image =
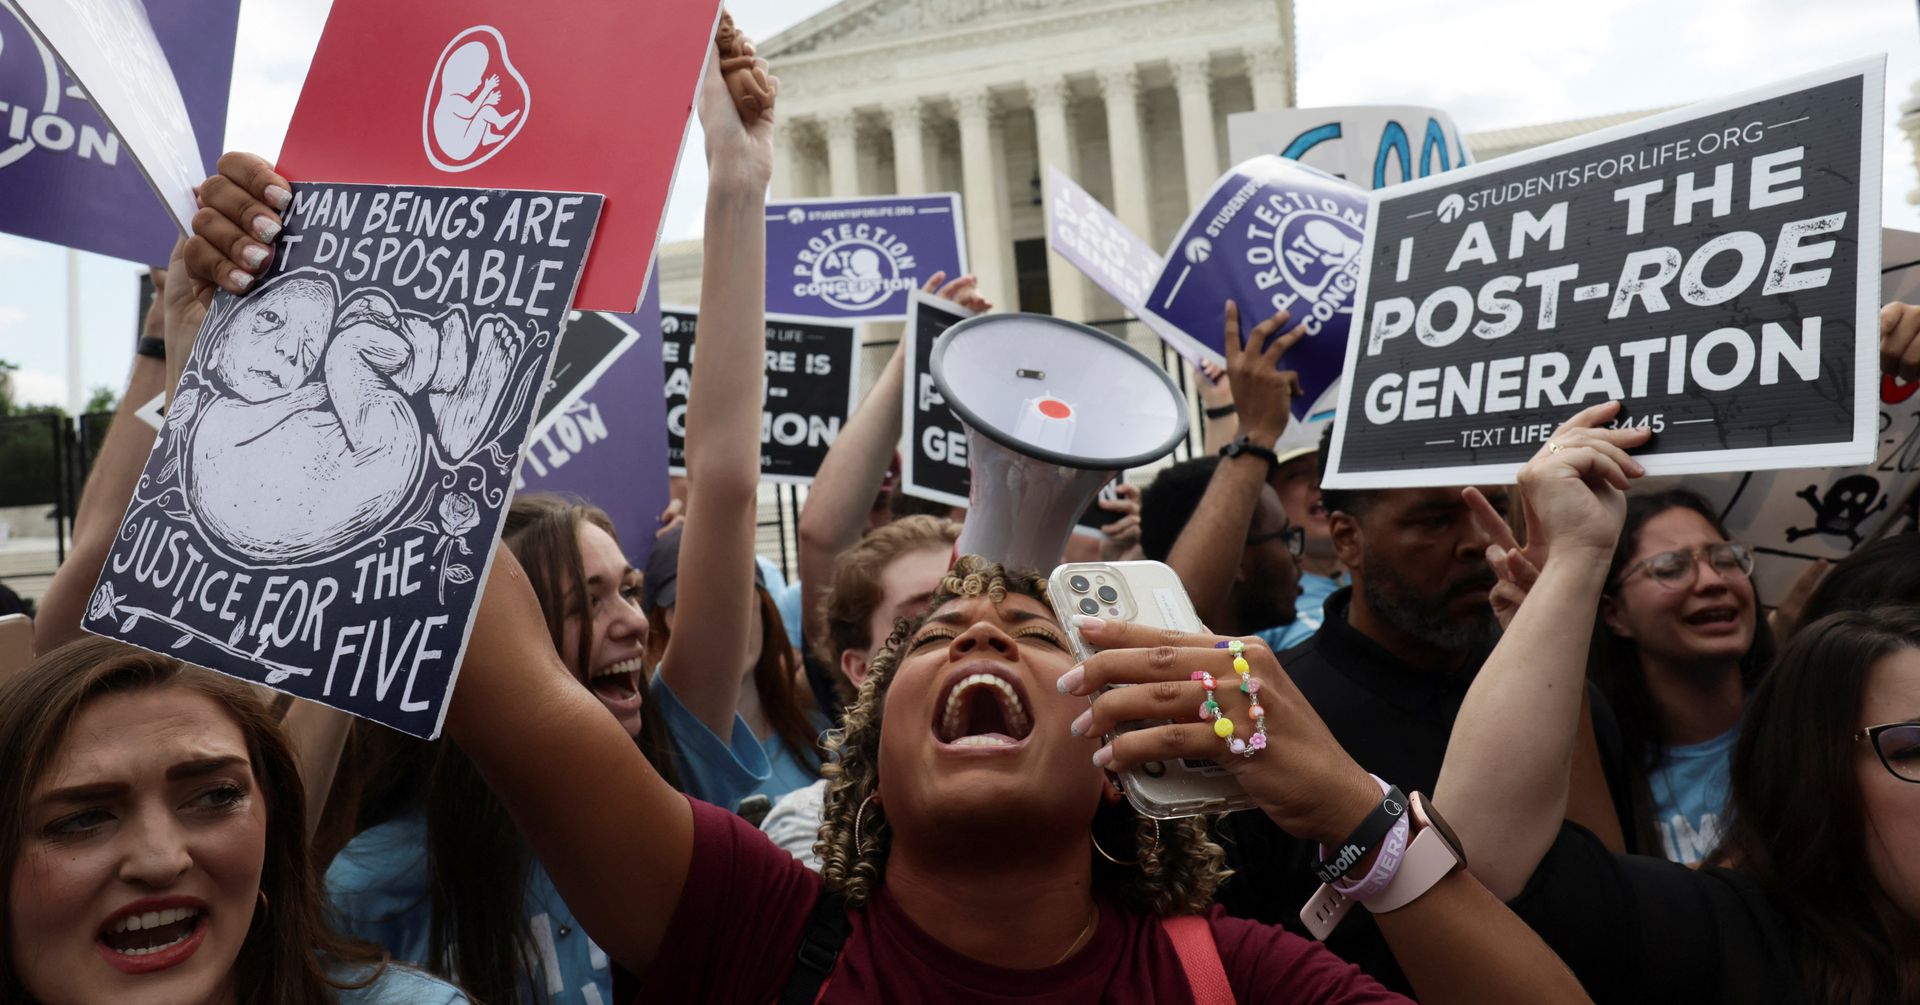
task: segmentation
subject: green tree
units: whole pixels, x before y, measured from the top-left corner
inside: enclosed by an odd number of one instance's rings
[[[64,416],[63,410],[54,405],[23,405],[18,401],[12,375],[19,369],[17,364],[0,358],[0,506],[35,505],[59,500],[55,441],[50,419],[35,417]]]
[[[93,389],[84,410],[85,413],[111,412],[115,410],[119,402],[118,394],[111,388],[106,386],[98,386]]]

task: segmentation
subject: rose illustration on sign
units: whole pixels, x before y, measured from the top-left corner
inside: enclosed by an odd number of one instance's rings
[[[442,172],[461,172],[477,167],[505,148],[525,126],[531,107],[531,89],[510,59],[504,37],[492,26],[478,25],[458,33],[443,50],[430,81],[423,114],[423,145],[429,161]]]

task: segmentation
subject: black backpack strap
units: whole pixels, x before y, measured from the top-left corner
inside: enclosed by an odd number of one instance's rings
[[[845,905],[837,895],[823,891],[810,912],[797,952],[794,967],[777,1005],[815,1005],[833,970],[850,932],[851,925]]]

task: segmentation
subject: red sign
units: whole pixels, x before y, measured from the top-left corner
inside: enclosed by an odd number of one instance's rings
[[[576,301],[576,309],[634,312],[651,266],[677,159],[719,12],[720,0],[578,0],[552,5],[505,0],[335,0],[283,147],[279,169],[292,180],[423,184],[604,193],[607,198]]]

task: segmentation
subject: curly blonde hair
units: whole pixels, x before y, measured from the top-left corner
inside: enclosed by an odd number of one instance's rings
[[[853,908],[864,904],[883,879],[892,834],[883,807],[867,801],[878,789],[883,704],[904,645],[920,624],[901,619],[870,666],[870,674],[846,714],[843,728],[830,734],[828,745],[832,755],[822,770],[828,780],[822,824],[815,850],[827,889]],[[1158,822],[1138,815],[1125,802],[1101,807],[1091,822],[1092,833],[1113,856],[1138,863],[1119,867],[1089,849],[1095,889],[1118,899],[1131,910],[1158,915],[1201,913],[1211,904],[1216,889],[1229,875],[1222,850],[1208,838],[1208,820],[1198,817]],[[1011,570],[972,554],[956,561],[927,610],[929,615],[955,599],[984,596],[997,605],[1013,594],[1028,596],[1050,606],[1041,575]]]

